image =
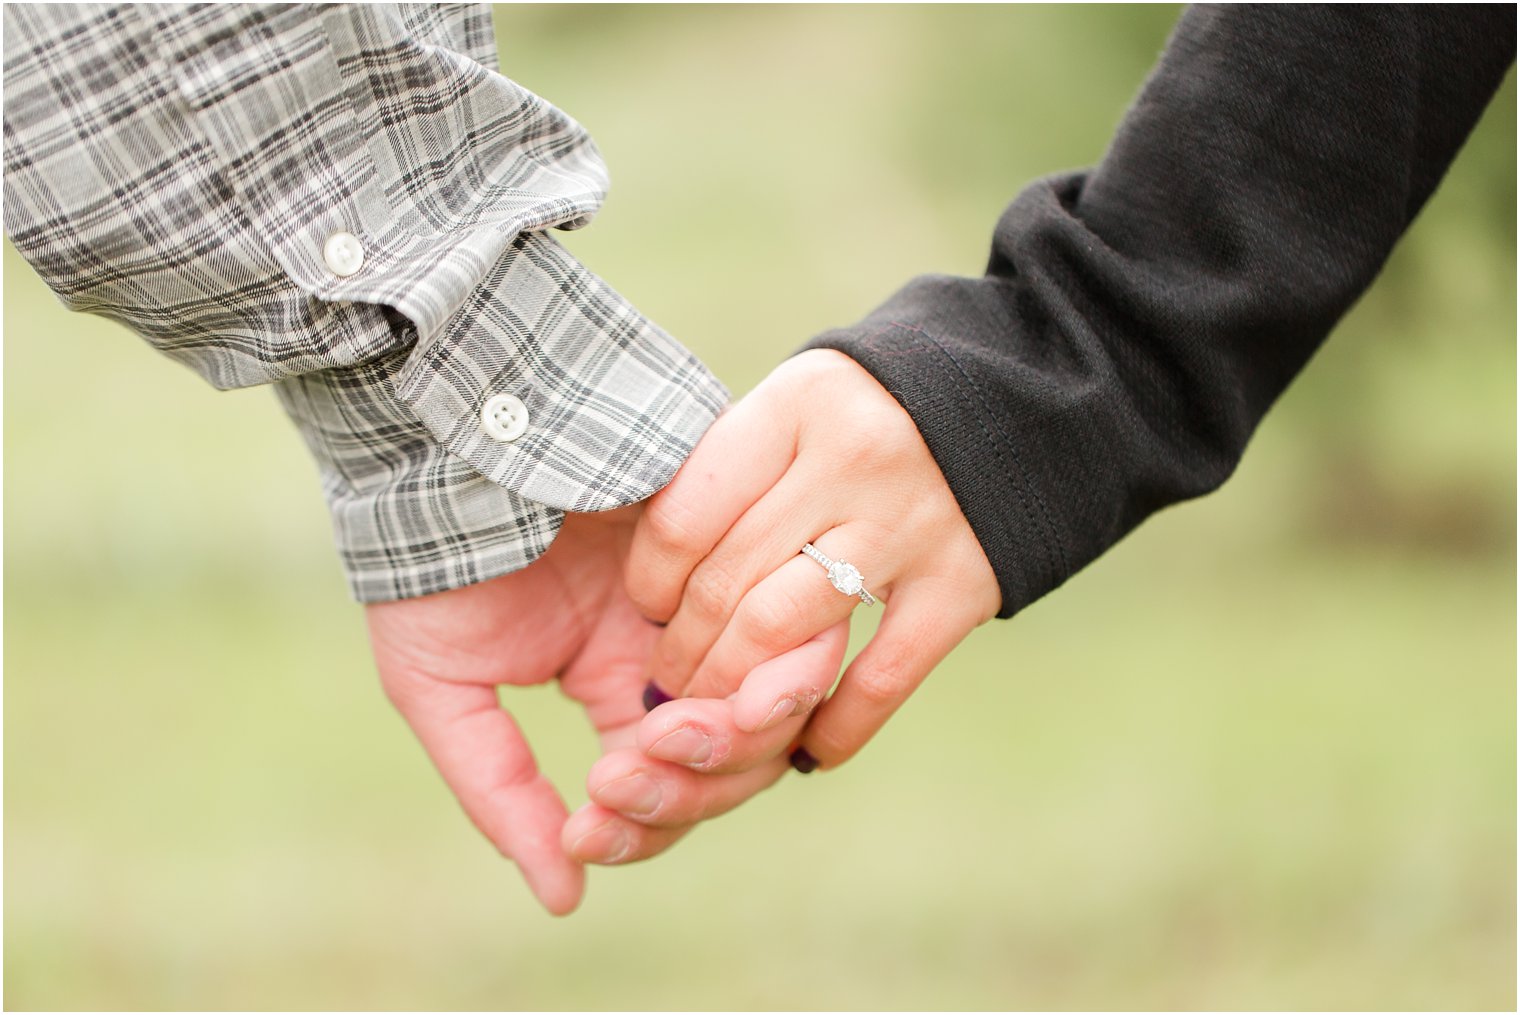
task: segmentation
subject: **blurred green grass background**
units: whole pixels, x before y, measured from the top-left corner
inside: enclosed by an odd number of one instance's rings
[[[357,607],[346,600],[312,466],[267,390],[217,394],[109,322],[64,313],[9,246],[5,251],[5,1003],[8,1008],[1515,1008],[1515,89],[1512,75],[1451,174],[1371,292],[1270,416],[1234,480],[1218,495],[1164,513],[1053,597],[972,637],[855,764],[820,777],[792,779],[652,863],[593,873],[586,905],[569,920],[549,919],[465,820],[377,688]],[[496,11],[504,72],[581,118],[606,153],[615,183],[604,213],[568,245],[743,392],[810,334],[858,318],[915,273],[979,273],[996,215],[1035,176],[1094,162],[1162,45],[1176,7],[516,7]],[[547,688],[510,699],[574,806],[595,745],[570,706]]]

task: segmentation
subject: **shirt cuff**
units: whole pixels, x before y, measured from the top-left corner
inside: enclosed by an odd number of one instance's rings
[[[448,454],[394,392],[391,380],[410,351],[405,349],[384,358],[355,366],[308,373],[276,382],[274,389],[317,462],[332,521],[336,545],[353,597],[361,602],[377,602],[425,595],[482,581],[526,567],[549,547],[561,524],[563,512],[529,500],[490,481],[466,463]]]
[[[394,351],[366,362],[293,376],[273,385],[318,463],[340,553],[354,597],[363,603],[415,597],[481,581],[527,567],[550,546],[566,511],[607,510],[643,500],[668,483],[727,400],[727,391],[699,361],[543,233],[523,234],[432,339],[418,340],[414,323],[392,311],[388,316],[400,339]],[[503,394],[519,400],[527,418],[505,428],[482,415],[488,402]]]
[[[604,511],[640,501],[667,484],[729,399],[726,389],[696,357],[645,317],[543,231],[520,234],[479,285],[433,335],[408,333],[416,348],[394,377],[397,393],[449,453],[470,464],[485,477],[533,501],[565,511]],[[521,435],[504,440],[483,417],[488,404],[503,395],[517,399],[527,412]]]

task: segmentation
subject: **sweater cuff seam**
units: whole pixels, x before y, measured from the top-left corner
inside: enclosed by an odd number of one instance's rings
[[[1019,481],[1015,487],[1025,514],[1038,527],[1043,528],[1046,538],[1040,542],[1050,557],[1046,565],[1056,565],[1056,580],[1069,573],[1068,559],[1048,503],[1033,484],[1013,439],[999,424],[982,387],[960,362],[951,349],[934,335],[921,327],[897,320],[886,321],[890,328],[907,332],[929,343],[949,363],[958,379],[958,392],[975,392],[975,403],[963,393],[962,401],[970,403],[980,427],[988,436],[995,453],[1004,454],[1012,462]],[[1038,519],[1026,501],[1026,494],[1038,509]]]

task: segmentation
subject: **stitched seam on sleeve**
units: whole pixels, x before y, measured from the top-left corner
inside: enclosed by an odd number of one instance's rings
[[[996,416],[981,387],[960,362],[951,349],[932,334],[916,326],[898,321],[889,321],[891,325],[927,340],[940,350],[975,395],[982,410],[977,421],[1002,461],[1004,447],[1021,481],[1015,489],[1025,513],[1034,521],[1042,522],[1047,536],[1044,544],[1052,549],[1061,569],[1054,579],[1059,582],[1070,574],[1066,552],[1055,526],[1049,507],[1032,482],[1012,440],[996,423]],[[1040,518],[1034,519],[1025,496],[1025,490],[1039,508]]]

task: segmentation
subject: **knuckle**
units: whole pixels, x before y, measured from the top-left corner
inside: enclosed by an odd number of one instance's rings
[[[889,710],[897,705],[903,695],[903,683],[899,675],[884,667],[875,667],[861,671],[854,675],[852,682],[854,692],[862,702],[874,711]]]
[[[842,369],[843,364],[852,362],[842,352],[816,349],[801,353],[786,360],[773,371],[762,385],[780,404],[804,415],[822,399],[830,399],[836,395],[842,376],[849,368]]]
[[[685,589],[685,600],[694,613],[700,618],[711,621],[718,621],[727,617],[732,610],[733,588],[730,578],[722,567],[714,562],[708,561],[691,574]]]
[[[837,367],[833,357],[840,355],[832,351],[810,350],[784,360],[772,372],[771,377],[785,378],[786,386],[794,389],[819,387],[824,385]]]
[[[778,650],[789,647],[796,638],[805,617],[800,605],[791,594],[778,590],[771,594],[746,600],[743,609],[742,629],[749,640],[763,649]]]
[[[640,534],[662,554],[679,559],[694,553],[698,543],[698,519],[687,507],[675,491],[668,490],[651,498],[642,518],[643,530]]]

